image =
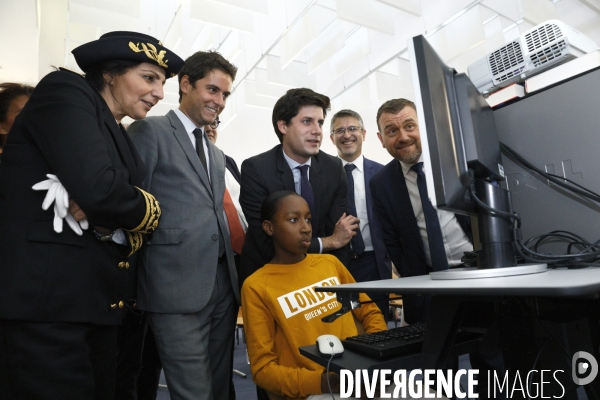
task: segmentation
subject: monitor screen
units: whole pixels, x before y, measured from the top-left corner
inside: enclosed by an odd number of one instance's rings
[[[418,36],[409,40],[409,48],[417,112],[419,120],[425,173],[427,177],[428,192],[433,205],[439,208],[463,214],[475,215],[476,210],[468,194],[470,180],[469,167],[473,170],[476,178],[496,180],[503,179],[500,151],[493,112],[483,97],[465,74],[459,74],[452,68],[446,65],[423,36]]]

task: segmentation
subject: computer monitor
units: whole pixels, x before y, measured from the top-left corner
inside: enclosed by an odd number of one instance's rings
[[[480,240],[482,247],[479,257],[477,270],[459,270],[430,274],[434,279],[504,276],[545,271],[545,264],[517,268],[513,245],[513,225],[511,219],[505,216],[513,213],[509,192],[497,185],[504,177],[497,131],[493,112],[483,97],[467,76],[447,66],[423,36],[416,36],[409,41],[409,50],[423,153],[424,167],[430,199],[433,205],[441,209],[468,215],[477,215]],[[473,196],[474,192],[483,203],[477,204]],[[490,208],[499,211],[491,213]],[[499,271],[508,267],[514,268]]]
[[[423,36],[416,36],[411,41],[411,60],[422,143],[426,140],[430,159],[425,165],[426,174],[433,185],[430,195],[433,205],[446,210],[475,216],[476,211],[473,203],[468,196],[469,178],[469,168],[473,169],[477,178],[500,180],[504,179],[502,171],[500,150],[493,112],[484,98],[466,75],[457,73],[453,68],[446,66],[433,48]]]

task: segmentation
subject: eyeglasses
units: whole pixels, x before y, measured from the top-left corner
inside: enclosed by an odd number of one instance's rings
[[[347,131],[350,133],[354,133],[358,131],[362,130],[362,128],[357,126],[350,126],[347,128],[339,128],[334,131],[334,134],[339,135],[344,135],[346,132]]]
[[[220,124],[220,120],[217,118],[214,122],[209,125],[212,129],[217,129]]]

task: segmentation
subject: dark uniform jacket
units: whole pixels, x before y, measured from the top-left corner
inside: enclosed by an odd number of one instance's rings
[[[125,301],[131,296],[135,271],[127,257],[141,246],[143,232],[150,232],[157,226],[160,209],[152,196],[136,188],[144,178],[143,164],[125,132],[117,123],[105,101],[80,75],[66,71],[57,71],[49,74],[41,80],[27,104],[14,123],[0,165],[0,318],[44,322],[78,322],[111,325],[120,324]],[[59,234],[53,231],[54,207],[44,211],[41,206],[47,192],[31,190],[33,185],[46,179],[46,174],[56,174],[71,197],[87,215],[90,228],[79,237],[64,223],[63,232]],[[128,247],[98,240],[93,233],[93,226],[126,229]]]

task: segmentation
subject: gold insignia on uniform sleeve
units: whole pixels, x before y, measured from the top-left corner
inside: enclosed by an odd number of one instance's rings
[[[135,187],[141,192],[144,197],[146,205],[146,213],[141,223],[135,228],[131,230],[131,232],[150,233],[156,230],[158,225],[161,214],[161,210],[158,202],[153,195],[143,190],[138,187]]]
[[[131,256],[132,255],[141,248],[141,247],[143,243],[143,236],[141,233],[137,232],[124,231],[127,237],[128,243],[130,246],[131,250],[127,257]]]
[[[167,64],[168,60],[163,60],[166,54],[166,50],[161,50],[159,53],[156,48],[153,44],[149,43],[146,44],[142,43],[140,49],[140,43],[134,44],[133,42],[129,42],[129,48],[135,52],[144,52],[147,56],[149,58],[157,62],[159,66],[160,66],[166,69],[169,68]]]

